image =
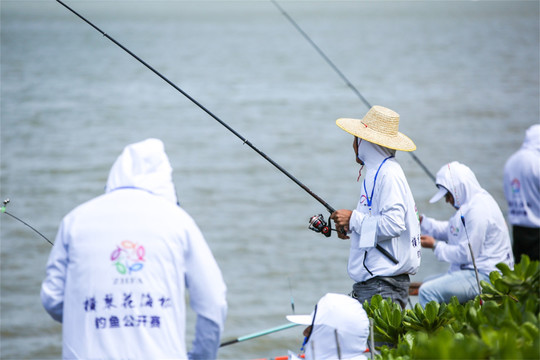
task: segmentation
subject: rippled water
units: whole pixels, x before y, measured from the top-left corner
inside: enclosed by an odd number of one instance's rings
[[[348,244],[334,237],[327,239],[306,229],[309,216],[327,211],[320,204],[204,112],[85,23],[54,1],[1,1],[1,197],[12,199],[7,209],[53,240],[61,217],[78,204],[102,193],[110,166],[126,144],[150,137],[162,138],[174,168],[175,182],[182,205],[198,222],[219,263],[228,286],[229,311],[224,340],[285,324],[292,295],[298,313],[308,313],[325,292],[349,293],[352,283],[346,272]],[[506,158],[521,145],[526,127],[539,121],[539,2],[365,2],[283,1],[282,5],[370,102],[393,108],[401,114],[400,130],[417,142],[416,155],[434,174],[443,163],[456,159],[470,166],[503,208],[502,169]],[[269,1],[155,1],[70,1],[70,5],[178,85],[335,208],[354,208],[360,189],[349,136],[334,125],[338,117],[361,117],[368,109]],[[4,359],[59,358],[61,351],[61,328],[41,308],[39,293],[50,245],[31,230],[5,215],[1,215],[1,323],[0,355]],[[295,328],[223,348],[218,355],[223,359],[248,359],[285,355],[288,349],[299,350],[302,329]],[[420,211],[443,218],[450,216],[452,210],[444,204],[427,204],[435,186],[410,155],[401,152],[397,157],[404,168]],[[447,268],[426,251],[416,281]],[[193,314],[187,326],[192,339]]]

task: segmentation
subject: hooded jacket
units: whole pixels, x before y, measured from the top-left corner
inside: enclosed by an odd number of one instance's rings
[[[368,347],[369,325],[369,319],[362,305],[355,299],[349,296],[341,294],[326,293],[318,302],[315,310],[309,315],[290,315],[286,318],[292,322],[304,325],[312,325],[311,332],[304,345],[306,360],[324,359],[359,360],[366,360],[365,352]]]
[[[41,296],[43,305],[52,317],[63,324],[63,357],[67,359],[187,359],[185,340],[186,304],[187,288],[191,307],[197,315],[196,333],[190,358],[210,359],[216,356],[226,314],[226,288],[217,264],[199,229],[192,218],[178,206],[171,175],[172,171],[161,141],[153,138],[126,147],[112,167],[106,186],[106,193],[75,208],[62,221],[47,266],[47,275],[42,285]]]
[[[440,221],[424,216],[421,225],[422,232],[442,241],[438,242],[434,252],[438,260],[450,263],[449,272],[474,269],[472,259],[468,245],[470,240],[478,271],[486,275],[496,270],[495,264],[503,262],[513,268],[513,256],[508,229],[503,215],[498,205],[491,195],[481,187],[471,169],[458,162],[451,162],[440,169],[436,177],[436,184],[445,188],[451,193],[455,201],[454,206],[458,211],[447,221]]]
[[[532,126],[527,130],[525,138],[521,148],[508,159],[504,168],[504,191],[508,205],[508,219],[511,224],[532,228],[540,228],[540,123]]]
[[[351,243],[348,267],[349,276],[356,282],[365,281],[376,276],[392,276],[404,274],[415,274],[420,264],[421,257],[420,244],[420,230],[418,216],[413,196],[401,167],[394,157],[396,151],[362,140],[358,149],[358,156],[364,163],[367,170],[361,190],[361,196],[356,208],[351,215],[350,224],[350,233]],[[376,222],[375,229],[376,243],[393,255],[400,262],[396,265],[374,247],[361,247],[360,241],[364,222],[368,219]]]

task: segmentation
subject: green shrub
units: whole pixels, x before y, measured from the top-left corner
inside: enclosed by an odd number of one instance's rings
[[[482,292],[482,299],[487,300],[493,300],[499,302],[506,298],[510,298],[521,303],[528,303],[529,310],[538,314],[539,308],[540,287],[539,289],[540,268],[538,260],[531,262],[528,256],[523,255],[519,264],[517,263],[512,271],[505,263],[498,264],[497,267],[501,272],[494,271],[490,273],[490,283],[481,280]]]
[[[405,333],[402,321],[402,311],[401,306],[393,302],[389,299],[383,299],[381,295],[376,295],[371,298],[370,304],[366,300],[363,305],[369,318],[373,319],[374,335],[374,341],[379,342],[397,344],[401,337]]]
[[[455,296],[448,304],[429,303],[423,308],[417,303],[413,309],[403,310],[389,299],[383,300],[381,296],[373,296],[371,303],[365,302],[364,307],[369,317],[374,320],[374,340],[388,343],[391,346],[382,346],[378,359],[402,360],[417,359],[540,359],[540,289],[539,285],[540,271],[540,264],[537,260],[531,262],[527,256],[523,256],[520,263],[515,266],[513,270],[503,264],[496,265],[500,272],[495,271],[490,274],[490,282],[481,282],[483,294],[461,305]]]
[[[406,331],[422,331],[432,333],[453,321],[453,319],[447,305],[443,303],[441,304],[434,302],[429,302],[426,306],[424,310],[418,302],[412,310],[406,310],[405,314],[403,317],[403,325]]]

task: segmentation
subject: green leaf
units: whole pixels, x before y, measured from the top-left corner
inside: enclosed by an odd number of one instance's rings
[[[400,310],[396,309],[395,308],[392,314],[392,320],[391,322],[392,326],[397,327],[399,327],[401,323],[402,319],[402,314]]]
[[[506,263],[498,263],[496,266],[502,273],[505,276],[510,276],[512,273],[512,271]],[[521,268],[518,266],[516,265],[515,268],[516,271],[518,267]]]
[[[427,303],[425,309],[425,314],[427,321],[431,324],[434,322],[436,317],[438,313],[439,304],[434,301],[430,301],[432,302]]]

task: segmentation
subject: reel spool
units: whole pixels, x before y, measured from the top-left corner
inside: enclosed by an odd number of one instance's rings
[[[320,215],[315,215],[310,218],[309,223],[309,229],[319,233],[321,233],[327,237],[331,237],[331,230],[332,230],[330,226],[325,220],[322,214],[318,214]]]

